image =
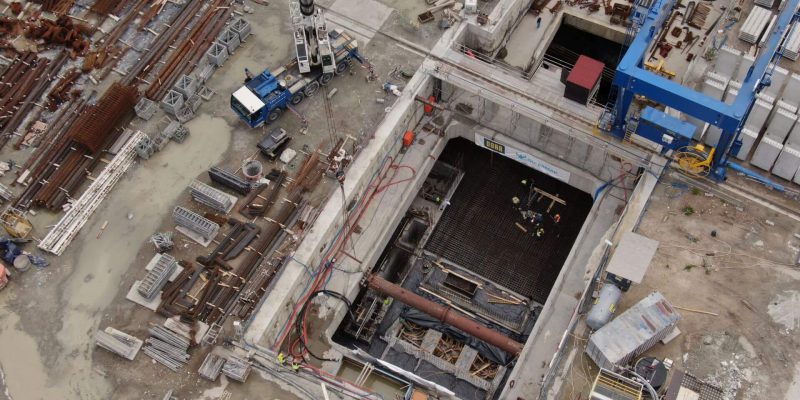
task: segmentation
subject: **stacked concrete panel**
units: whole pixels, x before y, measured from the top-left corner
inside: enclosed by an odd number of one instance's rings
[[[763,137],[757,147],[750,161],[751,165],[767,171],[771,170],[778,156],[783,148],[783,144],[767,137]]]
[[[758,133],[751,130],[747,128],[743,128],[740,137],[742,145],[739,151],[735,156],[738,159],[743,161],[746,160],[750,152],[758,137]]]
[[[760,132],[771,112],[772,108],[772,104],[759,99],[757,99],[754,104],[750,113],[745,123],[746,127],[755,132]]]
[[[796,123],[792,130],[791,130],[787,140],[786,141],[786,145],[791,145],[795,148],[800,148],[800,123]]]
[[[766,44],[766,42],[771,34],[777,19],[777,15],[772,15],[770,22],[762,33],[762,34],[758,43],[758,48],[763,48]]]
[[[765,136],[777,142],[783,143],[797,120],[797,115],[788,110],[778,107],[777,108],[769,123],[766,131]]]
[[[800,24],[795,24],[791,30],[787,35],[784,44],[783,57],[787,58],[793,61],[796,61],[800,55]]]
[[[772,8],[774,4],[774,0],[755,0],[754,3],[766,8],[770,9]]]
[[[796,107],[800,107],[800,75],[793,73],[787,79],[786,86],[783,93],[782,101],[791,104]]]
[[[726,45],[721,47],[718,53],[714,70],[719,74],[724,76],[731,77],[736,73],[739,61],[742,56],[742,52]]]
[[[791,180],[797,173],[798,169],[800,169],[800,150],[798,150],[788,146],[784,146],[777,159],[772,169],[772,173],[786,180]]]
[[[769,9],[761,7],[753,7],[746,20],[741,26],[738,38],[751,44],[756,44],[760,38],[764,30],[772,18],[772,13]]]
[[[780,96],[782,88],[786,82],[789,75],[789,71],[779,66],[775,66],[771,78],[771,82],[769,86],[765,87],[761,92],[776,98]]]
[[[742,58],[737,71],[735,79],[736,81],[743,82],[750,68],[753,65],[755,58],[749,54],[745,54]]]

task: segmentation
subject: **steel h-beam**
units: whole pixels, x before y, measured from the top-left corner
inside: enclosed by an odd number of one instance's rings
[[[762,79],[775,55],[781,40],[793,20],[800,0],[788,0],[761,54],[750,69],[734,102],[730,105],[672,81],[643,68],[644,58],[651,43],[661,29],[667,29],[662,25],[672,13],[674,0],[657,0],[650,9],[638,33],[617,68],[613,84],[619,88],[612,134],[620,138],[625,136],[626,117],[633,98],[637,94],[695,117],[722,129],[722,134],[717,144],[712,166],[713,175],[719,179],[724,179],[728,152],[734,142],[741,143],[737,136],[751,109],[755,96],[767,84],[769,79]],[[732,149],[739,149],[735,144]]]

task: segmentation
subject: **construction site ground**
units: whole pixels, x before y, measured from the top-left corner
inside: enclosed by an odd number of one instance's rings
[[[688,185],[672,172],[659,183],[636,232],[661,242],[642,283],[634,286],[623,296],[617,312],[617,316],[653,291],[660,291],[677,308],[683,319],[678,323],[681,334],[666,344],[658,343],[644,354],[674,360],[674,366],[723,389],[725,399],[796,399],[800,394],[800,368],[796,334],[800,324],[800,271],[797,264],[800,244],[797,218],[725,191],[708,192],[694,185]],[[598,371],[596,365],[583,353],[589,333],[585,324],[579,321],[579,331],[570,343],[577,352],[570,370],[563,374],[565,399],[573,399],[579,393],[587,393]]]
[[[62,257],[49,257],[50,266],[16,275],[0,296],[0,398],[27,399],[59,398],[64,399],[161,399],[170,388],[181,398],[218,398],[226,389],[236,398],[294,399],[292,394],[255,376],[245,385],[207,382],[195,374],[208,350],[194,351],[188,366],[176,374],[140,353],[132,363],[94,346],[94,333],[110,325],[138,337],[146,337],[149,324],[162,322],[164,318],[124,298],[132,284],[144,275],[144,267],[156,252],[149,239],[153,233],[173,229],[172,210],[177,205],[200,209],[190,198],[187,185],[195,178],[208,182],[207,169],[215,164],[237,170],[244,159],[254,156],[256,144],[270,128],[281,126],[294,137],[289,146],[298,151],[298,157],[286,167],[292,176],[303,162],[302,149],[330,151],[329,128],[322,97],[336,87],[337,92],[330,100],[337,132],[365,141],[395,99],[380,88],[388,79],[403,87],[403,78],[388,78],[395,67],[413,73],[423,58],[400,46],[390,36],[373,33],[376,28],[395,29],[404,15],[392,9],[372,19],[361,16],[355,7],[343,7],[338,19],[362,28],[359,49],[374,64],[378,80],[366,82],[367,71],[354,63],[352,75],[336,77],[325,90],[296,107],[308,121],[308,135],[300,135],[300,117],[286,113],[277,123],[266,128],[250,129],[237,118],[229,106],[229,95],[243,83],[244,67],[256,72],[288,62],[292,58],[287,3],[275,2],[266,7],[250,3],[256,13],[243,16],[252,23],[253,34],[207,84],[217,94],[202,104],[198,116],[186,124],[191,134],[183,144],[171,142],[147,161],[140,160],[116,186]],[[177,232],[175,257],[192,259],[209,251]],[[41,238],[59,216],[41,211],[34,219],[34,237]],[[311,205],[319,205],[333,191],[334,182],[325,178],[310,198]],[[137,118],[131,127],[153,135],[162,110],[149,123]],[[420,33],[409,27],[408,40],[435,41],[439,28]],[[281,167],[256,154],[267,170]],[[386,103],[377,103],[376,98],[384,98]],[[2,182],[11,182],[11,173]]]

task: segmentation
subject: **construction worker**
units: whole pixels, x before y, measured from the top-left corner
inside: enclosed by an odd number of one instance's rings
[[[543,227],[539,226],[537,230],[536,228],[535,235],[535,237],[538,239],[542,239],[544,235],[545,231]]]
[[[277,358],[279,365],[284,366],[286,363],[286,355],[282,352],[280,352],[277,357]]]
[[[291,366],[291,368],[294,373],[298,373],[300,369],[301,366],[300,363],[295,360],[293,360]]]
[[[254,76],[252,72],[247,68],[245,68],[245,73],[246,79],[245,77],[245,82],[248,82],[254,78]]]
[[[561,218],[560,216],[561,215],[557,213],[557,215],[556,213],[554,217],[553,215],[553,220],[557,223],[559,223]]]
[[[516,207],[518,207],[520,205],[521,201],[518,196],[513,196],[511,200],[512,200],[512,204]]]

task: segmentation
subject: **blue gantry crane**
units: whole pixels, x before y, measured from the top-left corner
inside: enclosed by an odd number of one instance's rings
[[[613,83],[618,91],[609,133],[621,139],[625,137],[633,127],[629,125],[629,111],[635,95],[640,95],[649,100],[685,113],[720,128],[722,133],[718,142],[711,151],[705,153],[707,160],[702,160],[707,167],[706,172],[716,179],[725,180],[726,168],[730,167],[769,184],[771,183],[757,174],[729,161],[730,155],[736,155],[741,147],[740,132],[748,116],[757,93],[764,87],[769,85],[772,72],[780,57],[778,48],[786,31],[800,19],[798,8],[799,0],[787,0],[764,47],[748,72],[737,97],[731,105],[681,85],[644,68],[647,50],[673,12],[675,0],[656,0],[645,14],[634,12],[632,16],[634,26],[639,26],[638,32],[617,67]],[[685,153],[693,133],[688,133],[686,125],[678,119],[650,107],[644,110],[633,133],[662,145],[664,149]],[[774,188],[782,190],[781,185],[771,184]],[[701,154],[695,154],[695,160],[701,160]]]

